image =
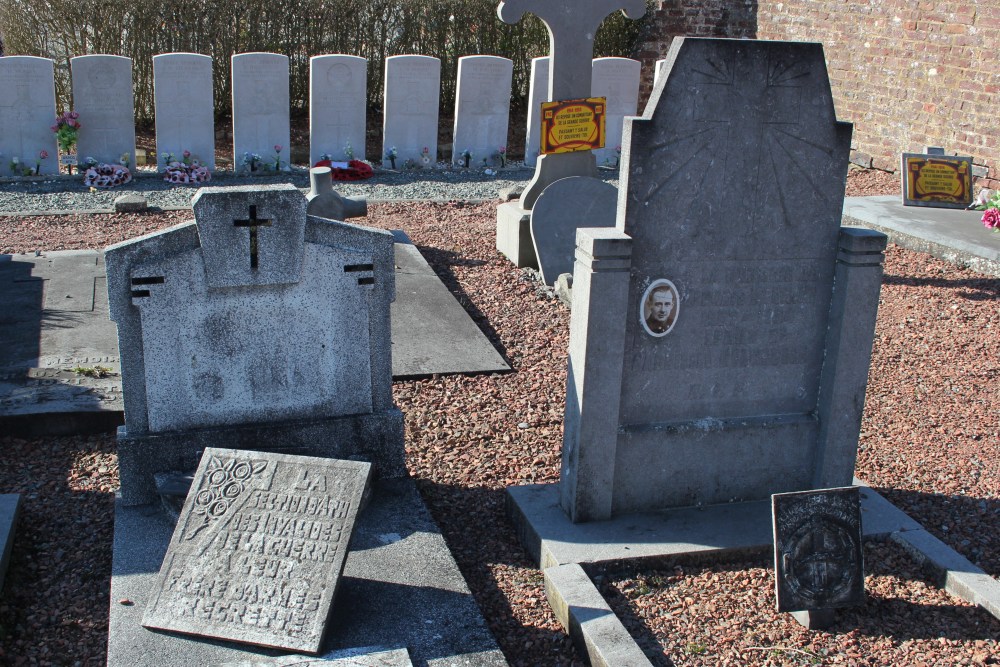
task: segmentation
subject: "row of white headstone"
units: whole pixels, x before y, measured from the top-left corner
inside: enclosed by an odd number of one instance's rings
[[[289,58],[274,53],[245,53],[232,56],[233,156],[236,171],[289,168]],[[172,53],[153,57],[155,122],[158,168],[163,171],[170,160],[196,160],[210,169],[215,168],[212,60],[208,55]],[[0,132],[0,175],[20,175],[25,165],[39,174],[58,174],[58,152],[51,126],[55,116],[54,65],[50,59],[28,56],[9,56],[0,59]],[[80,114],[77,153],[80,162],[91,156],[99,162],[136,164],[131,59],[112,55],[88,55],[71,58],[74,109]],[[440,60],[423,55],[402,55],[386,58],[382,160],[401,166],[432,164],[437,161]],[[310,58],[310,163],[326,157],[335,161],[365,160],[367,59],[348,55],[323,55]],[[468,152],[471,165],[497,164],[506,148],[513,66],[508,58],[477,55],[459,58],[452,154],[459,164]],[[593,60],[592,95],[608,97],[605,148],[595,151],[599,164],[617,164],[623,117],[637,113],[641,63],[627,58],[600,58]],[[548,57],[532,60],[528,128],[525,149],[526,163],[533,166],[539,152],[540,130],[539,105],[548,98]]]

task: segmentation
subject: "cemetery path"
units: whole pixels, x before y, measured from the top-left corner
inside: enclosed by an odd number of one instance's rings
[[[494,248],[495,202],[480,205],[409,203],[371,205],[365,225],[403,229],[509,360],[515,372],[499,375],[435,377],[394,383],[394,398],[406,416],[407,464],[511,665],[582,665],[547,604],[540,575],[523,551],[503,513],[506,485],[558,480],[569,311],[527,275],[501,258]],[[1000,281],[891,245],[888,251],[857,473],[941,538],[994,576],[1000,575],[1000,359],[996,342],[1000,321]],[[660,664],[695,665],[859,664],[989,664],[998,653],[1000,622],[925,584],[906,555],[874,544],[867,550],[869,603],[854,617],[829,631],[804,635],[793,621],[773,611],[767,559],[725,564],[690,562],[663,570],[631,572],[605,581],[606,593]],[[0,437],[5,464],[0,470],[0,492],[26,493],[21,526],[0,608],[0,664],[103,664],[107,624],[113,489],[117,485],[113,435],[25,440]],[[177,223],[177,218],[161,214],[3,219],[0,229],[6,251],[100,247],[113,240]]]

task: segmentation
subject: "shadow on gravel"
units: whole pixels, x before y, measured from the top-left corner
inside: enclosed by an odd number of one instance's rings
[[[1000,577],[1000,500],[970,496],[933,494],[915,491],[886,488],[875,489],[898,508],[920,523],[927,531],[961,554],[994,578]]]
[[[473,300],[464,290],[454,273],[451,267],[455,266],[474,267],[488,264],[485,260],[466,258],[458,253],[429,246],[415,244],[418,250],[447,288],[455,297],[508,365],[513,369],[514,366],[509,356],[505,345],[485,314],[479,309]]]
[[[886,273],[883,277],[883,284],[913,287],[933,287],[956,290],[959,297],[974,301],[984,301],[1000,299],[1000,279],[992,278],[964,279],[934,278],[899,276]]]
[[[427,480],[416,480],[419,490],[459,566],[492,633],[511,665],[558,665],[583,664],[569,638],[557,624],[553,630],[532,625],[532,619],[520,619],[514,614],[507,597],[517,599],[520,595],[524,606],[532,608],[532,618],[540,620],[552,617],[545,594],[542,574],[522,548],[512,525],[505,516],[505,490],[440,484]]]

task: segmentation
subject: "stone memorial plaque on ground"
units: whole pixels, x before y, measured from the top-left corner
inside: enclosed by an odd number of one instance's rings
[[[972,157],[950,156],[935,154],[916,154],[904,153],[901,158],[902,202],[904,206],[921,206],[965,209],[971,205],[973,197]]]
[[[372,467],[364,462],[209,448],[204,453],[162,565],[155,592],[143,618],[143,626],[315,654],[321,650],[327,620],[344,564],[353,527]]]
[[[772,509],[777,607],[778,612],[810,611],[861,605],[864,601],[864,577],[859,487],[842,488],[777,494],[772,495]]]

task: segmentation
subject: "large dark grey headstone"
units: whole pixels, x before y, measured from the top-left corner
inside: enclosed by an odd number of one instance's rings
[[[559,180],[546,187],[536,201],[531,213],[530,227],[540,271],[546,284],[552,285],[560,274],[572,272],[576,243],[576,230],[581,227],[614,227],[618,192],[614,186],[597,178],[582,176],[574,176]]]
[[[859,487],[776,494],[772,496],[772,504],[777,612],[811,611],[861,605],[864,601],[864,575]]]
[[[370,463],[209,448],[205,451],[167,551],[152,600],[143,617],[143,626],[311,653],[319,653],[356,518],[369,479]]]
[[[677,38],[643,117],[626,119],[617,228],[578,231],[562,480],[563,506],[576,521],[660,508],[768,498],[773,493],[848,485],[852,480],[886,237],[840,227],[852,127],[836,119],[822,48],[819,44]],[[670,289],[674,309],[663,327],[650,324],[658,284]]]

